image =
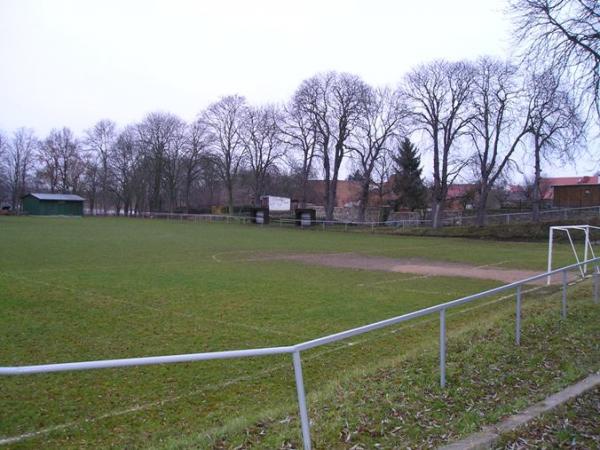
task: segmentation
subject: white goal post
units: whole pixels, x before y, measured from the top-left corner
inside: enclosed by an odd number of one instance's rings
[[[579,254],[574,243],[571,235],[571,231],[578,231],[583,232],[584,236],[583,261],[584,263],[590,259],[596,258],[590,237],[590,230],[600,230],[600,227],[587,225],[569,225],[567,226],[551,226],[549,230],[548,259],[548,271],[552,271],[552,259],[553,253],[554,231],[566,233],[569,242],[577,263],[580,263]],[[587,270],[587,263],[579,266],[582,277],[585,277]],[[547,284],[549,285],[551,281],[550,275],[547,280]],[[596,270],[598,271],[598,266],[596,266]]]

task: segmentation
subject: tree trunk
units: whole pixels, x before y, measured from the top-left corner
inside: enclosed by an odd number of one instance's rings
[[[260,197],[261,197],[264,191],[264,181],[261,175],[258,175],[255,181],[254,188],[254,205],[257,209],[261,207],[261,201]]]
[[[542,201],[540,188],[541,174],[541,161],[540,148],[536,143],[535,156],[535,169],[534,180],[533,193],[532,214],[532,218],[533,222],[538,223],[540,220],[540,215],[541,203]]]
[[[488,199],[490,188],[487,183],[482,181],[482,186],[480,190],[480,194],[479,198],[478,207],[476,218],[476,223],[478,227],[482,227],[486,225],[486,221],[487,201]]]
[[[368,206],[369,196],[369,190],[370,184],[367,178],[367,181],[364,181],[361,187],[361,197],[358,209],[358,222],[364,222],[365,220],[366,210]]]
[[[233,184],[231,179],[228,179],[227,182],[228,205],[229,216],[234,214],[234,210],[233,189]]]
[[[304,174],[303,177],[301,184],[301,195],[300,208],[306,208],[307,199],[308,181],[308,177],[304,177]]]
[[[190,193],[191,187],[189,182],[186,183],[185,196],[186,214],[189,214],[190,208]]]
[[[151,202],[150,207],[151,211],[155,211],[159,212],[161,208],[160,195],[161,182],[162,172],[162,167],[157,164],[155,171],[154,177],[153,190],[151,196]]]
[[[431,218],[432,222],[432,228],[436,228],[436,229],[441,227],[441,205],[436,199],[432,204]]]
[[[15,168],[13,173],[11,176],[12,180],[11,181],[12,185],[11,200],[11,206],[13,210],[15,210],[17,206],[17,196],[19,181],[19,165],[15,163]]]
[[[326,220],[330,221],[334,221],[334,211],[336,200],[337,180],[327,180],[326,183]]]

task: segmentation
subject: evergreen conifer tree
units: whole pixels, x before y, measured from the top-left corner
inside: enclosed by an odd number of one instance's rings
[[[412,210],[425,208],[426,204],[426,189],[422,179],[421,159],[417,147],[406,137],[401,143],[398,149],[398,153],[393,157],[395,168],[393,192],[398,195],[397,207],[407,208]]]

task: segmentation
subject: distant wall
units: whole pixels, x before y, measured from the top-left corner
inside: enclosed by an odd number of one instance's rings
[[[358,220],[358,207],[334,207],[334,211],[333,215],[335,221],[349,222]],[[365,212],[365,222],[376,222],[380,221],[381,208],[377,207],[368,207]],[[322,206],[307,205],[307,207],[315,209],[316,213],[317,219],[322,220],[325,218],[325,208]]]

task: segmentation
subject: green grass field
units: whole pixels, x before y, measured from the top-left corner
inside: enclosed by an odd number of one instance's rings
[[[0,218],[0,365],[16,365],[238,349],[291,344],[429,306],[499,285],[496,281],[438,277],[418,278],[405,274],[309,266],[296,262],[252,259],[255,254],[314,252],[354,252],[369,255],[436,260],[544,271],[547,249],[544,243],[519,243],[440,238],[388,236],[233,225],[125,219]],[[240,431],[262,418],[297,413],[290,357],[283,356],[150,367],[0,378],[0,441],[15,448],[177,447],[179,438],[191,446],[200,445],[185,439],[199,435],[214,447],[216,436]],[[422,326],[373,333],[358,339],[308,351],[303,357],[307,390],[312,397],[328,390],[335,381],[436,342],[436,328],[424,319]],[[449,314],[449,331],[455,334],[509,314],[511,304],[479,309],[463,308]],[[557,249],[556,265],[573,263],[567,247]],[[297,441],[297,425],[291,424],[289,434]]]

